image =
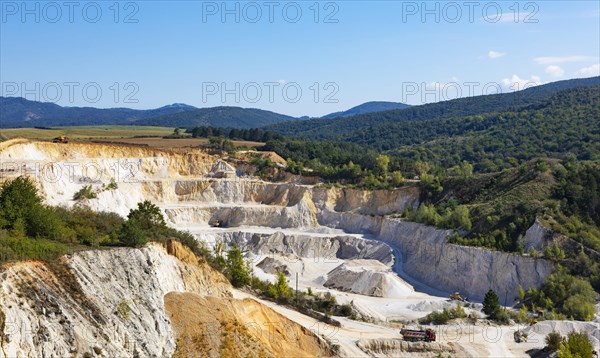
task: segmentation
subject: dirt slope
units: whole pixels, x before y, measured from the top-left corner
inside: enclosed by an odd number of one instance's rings
[[[298,357],[314,357],[331,356],[331,353],[325,344],[313,333],[263,305],[251,299],[236,300],[211,297],[204,297],[191,293],[182,293],[172,292],[165,295],[165,307],[176,333],[177,347],[174,357]]]

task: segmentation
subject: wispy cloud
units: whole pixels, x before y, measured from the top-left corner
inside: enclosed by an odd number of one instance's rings
[[[576,72],[577,75],[580,75],[588,77],[595,76],[600,76],[600,64],[594,64],[594,65],[587,67],[581,69]]]
[[[547,67],[545,71],[546,73],[553,77],[561,77],[563,76],[565,72],[560,66],[555,65],[551,65]]]
[[[555,57],[549,56],[551,57],[540,57],[534,58],[534,62],[541,65],[554,65],[571,62],[583,62],[592,60],[592,58],[588,56],[569,56]]]
[[[494,51],[493,50],[488,52],[488,57],[492,59],[496,59],[502,57],[506,55],[506,53]]]

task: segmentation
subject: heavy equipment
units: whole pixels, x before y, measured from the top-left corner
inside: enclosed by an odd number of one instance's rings
[[[68,143],[68,138],[66,136],[62,135],[53,139],[53,143]]]
[[[450,295],[450,300],[460,301],[462,302],[466,302],[467,300],[466,296],[465,298],[463,298],[458,291]]]
[[[408,329],[403,329],[399,332],[402,334],[404,340],[409,341],[419,341],[432,342],[436,340],[436,332],[432,329],[422,329],[418,330]]]

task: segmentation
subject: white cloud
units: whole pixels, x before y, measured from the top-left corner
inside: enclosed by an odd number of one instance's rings
[[[522,90],[527,88],[536,86],[541,84],[541,77],[533,75],[528,79],[523,79],[514,73],[511,78],[504,78],[501,82],[505,88],[513,91]]]
[[[431,90],[440,91],[445,85],[445,83],[444,83],[436,81],[426,84],[426,88],[427,90]]]
[[[547,67],[545,71],[546,73],[553,77],[561,77],[563,76],[565,72],[560,66],[555,65],[551,65]]]
[[[506,53],[494,51],[489,51],[488,53],[488,57],[492,59],[496,59],[502,57],[506,55]]]
[[[565,56],[561,57],[540,57],[534,58],[534,62],[541,65],[545,65],[560,64],[570,62],[582,62],[591,60],[592,58],[588,56]]]
[[[600,64],[595,64],[589,67],[583,68],[577,71],[576,74],[588,77],[596,76],[600,76]]]
[[[282,79],[278,80],[277,83],[279,83],[281,85],[286,84],[286,81]]]

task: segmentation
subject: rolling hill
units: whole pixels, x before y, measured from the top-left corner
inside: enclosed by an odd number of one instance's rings
[[[267,111],[256,109],[247,109],[236,107],[217,107],[200,109],[186,104],[173,104],[150,110],[140,110],[125,108],[114,108],[104,109],[88,107],[63,107],[53,103],[31,101],[20,97],[0,97],[0,128],[62,127],[71,126],[139,125],[144,125],[178,127],[190,128],[205,125],[217,127],[246,128],[252,128],[275,124],[296,119],[295,118]]]
[[[387,123],[394,123],[417,120],[429,120],[476,115],[485,113],[511,111],[544,100],[561,91],[575,88],[596,86],[600,85],[600,76],[591,78],[560,81],[534,87],[518,92],[492,95],[469,97],[417,106],[396,110],[330,119],[314,119],[306,121],[294,121],[266,127],[265,129],[284,135],[293,136],[309,139],[330,140],[352,138],[356,133],[363,132],[370,127]]]
[[[126,108],[112,108],[104,109],[89,107],[63,107],[53,103],[32,101],[18,97],[0,97],[0,105],[2,109],[0,116],[0,127],[7,128],[43,127],[50,126],[73,126],[96,125],[120,125],[129,124],[141,119],[168,114],[179,113],[196,109],[195,107],[184,104],[173,104],[150,110],[138,110]]]
[[[383,121],[338,136],[333,140],[309,140],[301,138],[284,137],[268,142],[264,149],[274,151],[286,159],[290,158],[297,162],[310,163],[311,168],[324,164],[322,176],[337,175],[333,167],[341,167],[351,162],[372,169],[377,153],[385,152],[403,173],[416,175],[415,163],[420,160],[442,168],[450,168],[468,160],[477,172],[492,172],[516,166],[529,160],[542,157],[563,158],[569,153],[580,160],[600,160],[600,86],[574,88],[558,92],[546,99],[514,109],[473,115],[414,120]]]
[[[321,117],[321,119],[330,119],[342,117],[347,117],[355,115],[381,112],[390,110],[403,109],[411,106],[403,103],[393,102],[373,101],[361,104],[345,111],[335,112]]]
[[[191,128],[201,126],[205,126],[229,128],[238,128],[242,129],[253,128],[276,124],[288,121],[295,120],[296,118],[264,110],[256,109],[249,109],[237,107],[214,107],[210,108],[205,108],[179,113],[173,113],[137,121],[132,124],[139,125],[152,125],[174,127]]]

